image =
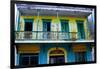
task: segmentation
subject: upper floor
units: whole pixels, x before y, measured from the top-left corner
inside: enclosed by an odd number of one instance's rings
[[[92,29],[94,29],[94,23],[95,22],[91,21],[91,18],[93,18],[93,13],[92,15],[93,10],[89,8],[88,9],[86,8],[79,8],[65,7],[61,7],[47,6],[31,5],[25,5],[19,4],[14,7],[16,7],[15,10],[15,16],[16,14],[15,21],[15,40],[16,42],[20,41],[24,42],[24,41],[28,42],[26,41],[34,41],[32,42],[37,41],[73,41],[71,42],[79,41],[77,42],[82,41],[93,41],[94,39],[94,31],[92,31],[90,26],[93,26]]]

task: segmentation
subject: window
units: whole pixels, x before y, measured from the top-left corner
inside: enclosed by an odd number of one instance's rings
[[[38,63],[38,53],[34,54],[30,54],[28,53],[26,54],[25,52],[24,54],[20,54],[20,65],[23,66],[31,66],[39,64]]]
[[[86,52],[75,52],[75,61],[78,62],[85,62],[86,60]]]

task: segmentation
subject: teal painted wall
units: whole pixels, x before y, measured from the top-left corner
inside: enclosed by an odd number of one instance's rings
[[[19,58],[20,56],[17,52],[17,57],[16,61],[17,59],[16,64],[19,65]]]
[[[41,47],[40,50],[41,48],[40,52],[39,57],[40,55],[39,60],[39,64],[47,64],[47,60],[48,56],[47,58],[48,54],[47,53],[50,48],[56,47],[56,46],[52,44],[47,44],[49,45],[46,44],[42,46],[39,47]],[[74,52],[73,52],[70,44],[65,45],[65,44],[57,46],[60,48],[64,48],[65,49],[67,53],[66,58],[67,56],[66,60],[67,58],[67,62],[75,62],[75,56]],[[87,57],[87,61],[91,61],[92,59],[91,51],[90,47],[87,46],[87,51],[86,55]]]
[[[83,26],[84,24],[84,30],[86,39],[90,38],[89,37],[89,33],[90,34],[87,30],[88,29],[87,26],[87,19],[85,18],[71,17],[61,17],[60,15],[58,20],[56,17],[57,16],[39,16],[39,22],[37,22],[37,16],[20,16],[19,19],[20,17],[19,21],[20,21],[18,25],[19,25],[20,29],[19,27],[17,31],[24,31],[25,22],[24,19],[33,19],[33,24],[34,28],[33,26],[33,31],[43,31],[43,23],[42,19],[51,19],[51,31],[61,31],[61,24],[60,19],[68,20],[69,30],[69,32],[77,32],[77,25],[76,21],[79,20],[83,20],[84,21]],[[34,33],[33,38],[36,38],[36,34],[35,35]],[[37,35],[41,38],[42,35],[41,34]]]
[[[47,64],[47,63],[48,59],[47,61],[48,56],[47,58],[48,54],[49,53],[47,53],[50,48],[56,47],[55,45],[53,44],[44,44],[43,46],[41,45],[40,47],[41,51],[40,49],[39,60],[39,64]],[[66,58],[68,63],[73,62],[75,62],[75,55],[71,47],[72,47],[71,44],[65,44],[67,45],[63,44],[58,46],[57,47],[60,48],[64,48],[66,50],[67,54],[66,57],[68,58]],[[89,44],[87,44],[87,50],[86,55],[87,61],[92,61],[91,46],[90,48]]]
[[[59,46],[55,45],[57,44],[53,44],[47,43],[49,44],[45,43],[47,44],[41,44],[40,47],[39,60],[39,64],[48,64],[48,50],[51,48],[55,48],[57,46],[59,48],[64,48],[65,49],[67,53],[66,54],[66,58],[64,58],[68,60],[66,61],[67,63],[74,62],[75,62],[75,55],[72,49],[72,45],[70,44],[59,44]],[[87,49],[86,54],[87,61],[92,61],[92,56],[91,52],[92,52],[90,44],[88,44],[86,45]],[[19,54],[17,54],[17,64],[19,64]]]
[[[87,56],[87,61],[92,61],[92,48],[90,44],[87,44],[87,54],[86,52]]]

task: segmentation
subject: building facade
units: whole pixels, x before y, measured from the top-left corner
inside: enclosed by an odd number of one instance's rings
[[[91,18],[94,19],[93,8],[76,7],[62,6],[43,5],[38,5],[20,4],[16,4],[15,7],[15,43],[16,43],[14,47],[15,47],[15,65],[18,66],[32,66],[42,64],[59,64],[70,63],[87,62],[94,61],[94,50],[95,46],[94,43],[94,26],[95,22],[91,20]]]

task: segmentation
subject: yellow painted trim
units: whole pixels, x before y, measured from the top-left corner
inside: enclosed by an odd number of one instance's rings
[[[57,16],[39,16],[39,22],[38,29],[39,31],[43,31],[42,20],[43,19],[51,19],[51,24],[52,26],[51,31],[57,31],[55,25],[56,24],[60,25],[59,26],[58,32],[59,31],[61,31],[60,20],[61,19],[68,20],[69,22],[69,32],[77,32],[77,25],[76,20],[83,20],[84,22],[84,28],[86,39],[89,39],[89,34],[90,34],[88,30],[86,29],[88,29],[87,26],[87,18],[85,17],[77,17],[63,16],[58,16],[58,19]],[[30,19],[31,18],[32,19],[33,17],[34,20],[33,26],[34,25],[33,29],[34,27],[33,31],[37,31],[37,16],[20,16],[21,20],[20,18],[20,27],[21,25],[20,31],[24,31],[24,18]],[[34,39],[36,37],[34,34]],[[23,35],[23,34],[22,33],[22,35]]]
[[[56,47],[52,47],[54,48],[50,48],[48,51],[47,56],[47,64],[49,64],[49,55],[50,57],[49,53],[52,51],[57,49]],[[65,63],[67,62],[67,53],[65,49],[61,47],[58,48],[58,49],[64,51]],[[54,54],[52,54],[55,55],[56,57],[57,53],[56,55]],[[59,53],[58,55],[60,55]],[[62,54],[61,53],[61,55],[62,55]]]

